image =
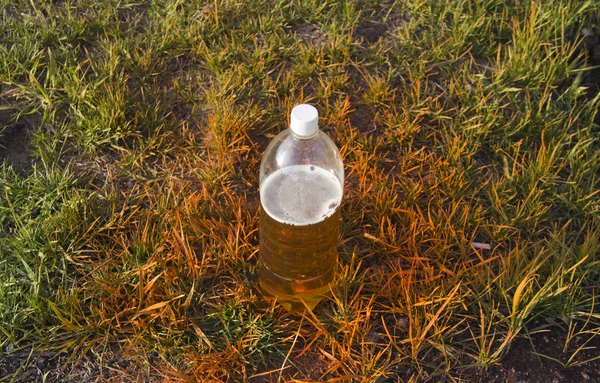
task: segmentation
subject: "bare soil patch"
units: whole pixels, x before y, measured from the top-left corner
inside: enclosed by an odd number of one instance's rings
[[[33,125],[31,119],[22,118],[17,121],[12,121],[13,111],[11,110],[0,111],[0,161],[5,161],[8,165],[13,167],[17,173],[22,174],[28,173],[31,169],[32,165],[32,161],[29,155],[29,145],[32,137]]]
[[[593,360],[586,363],[581,363],[594,358],[600,356],[600,338],[595,337],[574,357],[570,366],[564,366],[577,348],[581,347],[587,338],[582,336],[572,340],[565,353],[564,347],[567,337],[567,330],[562,328],[554,327],[531,335],[531,339],[518,339],[514,341],[508,353],[502,360],[500,364],[485,371],[469,371],[465,376],[472,376],[465,381],[471,383],[587,383],[600,382],[600,359]]]

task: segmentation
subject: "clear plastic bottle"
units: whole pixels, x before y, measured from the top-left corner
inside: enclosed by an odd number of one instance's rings
[[[304,104],[293,108],[290,118],[290,127],[276,136],[268,146],[262,160],[260,170],[260,248],[259,281],[263,295],[267,298],[277,297],[278,301],[288,310],[304,310],[303,300],[309,308],[315,307],[328,292],[335,278],[337,266],[337,248],[339,239],[340,207],[343,193],[344,173],[343,164],[339,151],[329,137],[318,129],[318,111],[312,106]]]

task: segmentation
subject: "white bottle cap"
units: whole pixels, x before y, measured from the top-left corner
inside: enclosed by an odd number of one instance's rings
[[[308,138],[314,136],[318,130],[318,112],[316,108],[311,105],[305,104],[301,104],[294,107],[291,112],[290,121],[290,127],[293,134],[301,138]]]

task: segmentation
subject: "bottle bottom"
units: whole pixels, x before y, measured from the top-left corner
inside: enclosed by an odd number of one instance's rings
[[[270,270],[261,262],[259,269],[259,282],[260,290],[264,298],[268,301],[275,299],[288,311],[303,311],[308,306],[311,310],[319,304],[322,300],[331,295],[330,292],[335,280],[335,270],[333,269],[323,274],[318,277],[307,280],[293,280],[287,279],[276,274]]]

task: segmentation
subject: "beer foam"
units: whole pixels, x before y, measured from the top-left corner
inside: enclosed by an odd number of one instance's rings
[[[263,181],[260,191],[261,204],[268,215],[279,222],[294,225],[306,225],[318,223],[330,216],[338,209],[341,202],[343,190],[339,179],[332,173],[322,168],[311,165],[296,165],[277,170]]]

